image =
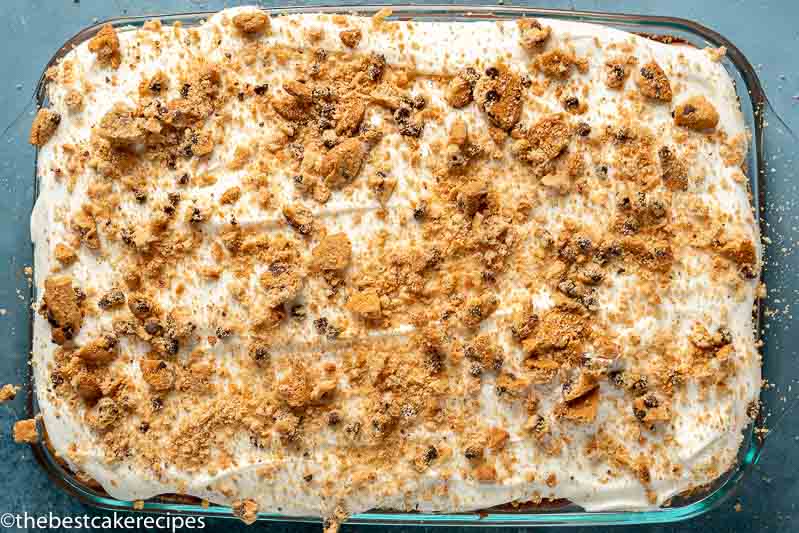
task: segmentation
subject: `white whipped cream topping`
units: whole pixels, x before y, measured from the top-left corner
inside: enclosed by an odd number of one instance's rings
[[[73,467],[96,479],[110,495],[123,500],[145,499],[163,493],[184,493],[226,505],[239,498],[254,498],[262,510],[294,515],[329,514],[332,504],[341,502],[350,514],[378,508],[460,512],[538,496],[566,498],[590,511],[655,508],[679,492],[713,480],[695,467],[708,464],[723,472],[733,464],[747,423],[746,407],[760,392],[760,368],[754,345],[751,315],[756,283],[747,283],[741,295],[714,280],[710,255],[688,249],[674,251],[680,260],[672,274],[670,292],[657,317],[642,317],[629,328],[619,326],[617,333],[638,336],[645,345],[650,332],[669,326],[685,343],[692,324],[699,321],[713,328],[726,324],[732,333],[741,368],[730,383],[731,393],[700,400],[693,384],[674,405],[674,440],[665,451],[672,463],[682,466],[682,475],[664,475],[655,468],[649,488],[656,498],[652,504],[642,484],[629,471],[608,478],[606,464],[592,462],[583,452],[588,439],[600,426],[611,434],[623,432],[620,412],[629,407],[618,390],[606,386],[595,423],[570,428],[571,442],[557,458],[544,455],[520,430],[527,415],[497,402],[492,379],[485,379],[479,406],[487,424],[503,427],[511,434],[510,453],[516,458],[514,468],[496,484],[475,482],[461,474],[469,468],[462,454],[455,451],[449,480],[444,480],[434,465],[423,474],[404,477],[399,489],[391,482],[394,472],[377,473],[377,479],[338,502],[324,498],[318,484],[305,483],[302,478],[310,469],[316,479],[337,479],[339,464],[325,459],[326,443],[336,443],[336,433],[324,429],[308,458],[275,455],[254,449],[244,435],[229,446],[238,464],[215,472],[187,472],[170,465],[160,478],[128,461],[109,462],[95,435],[82,420],[83,407],[69,408],[47,390],[54,350],[47,321],[38,315],[35,319],[33,353],[38,400],[52,447]],[[64,221],[84,203],[86,187],[96,177],[90,168],[78,177],[71,194],[52,171],[64,158],[59,145],[86,142],[92,126],[117,102],[135,103],[139,80],[160,70],[170,72],[185,60],[175,39],[164,42],[161,55],[147,55],[148,45],[141,45],[142,59],[131,69],[127,55],[138,30],[120,31],[124,64],[115,72],[101,69],[84,42],[66,55],[78,75],[91,82],[93,90],[84,95],[84,112],[69,114],[63,101],[68,87],[54,82],[47,87],[51,105],[63,118],[55,136],[39,152],[40,194],[32,216],[36,285],[40,295],[54,264],[52,249],[69,230]],[[697,92],[709,99],[721,115],[718,128],[731,137],[746,133],[733,84],[723,67],[706,52],[685,46],[662,44],[606,27],[560,20],[542,20],[552,28],[552,36],[589,61],[588,74],[574,74],[591,83],[584,120],[592,125],[607,122],[624,104],[619,92],[608,90],[603,83],[603,63],[609,56],[596,46],[629,43],[641,65],[652,59],[671,74],[676,102]],[[501,58],[515,70],[524,71],[531,55],[519,46],[518,26],[511,22],[425,22],[401,23],[399,33],[375,32],[369,19],[349,17],[346,25],[363,29],[359,52],[382,52],[389,64],[411,59],[422,73],[454,72],[479,60],[485,63]],[[378,205],[362,183],[346,195],[338,191],[325,206],[312,206],[331,231],[345,230],[353,244],[353,257],[368,255],[368,238],[381,228],[395,227],[400,212],[414,205],[424,182],[433,179],[410,167],[405,158],[392,157],[393,173],[400,178],[385,222],[373,214]],[[690,191],[728,213],[739,230],[759,243],[745,186],[732,180],[736,170],[724,164],[717,144],[708,143],[699,167],[691,171],[705,178]],[[338,39],[340,28],[327,15],[292,15],[272,19],[272,33],[261,40],[296,47],[316,46],[331,50],[346,50]],[[245,122],[233,129],[233,139],[217,148],[205,166],[216,174],[218,183],[191,192],[198,205],[212,205],[224,190],[239,183],[245,172],[225,169],[238,142],[266,134],[271,126]],[[212,304],[229,301],[229,273],[218,282],[190,285],[180,297],[165,291],[161,303],[191,305],[199,324],[213,322]],[[214,14],[199,30],[201,55],[225,65],[224,53],[242,44],[227,21],[243,7]],[[104,259],[81,248],[78,262],[66,271],[79,285],[91,285],[100,294],[117,282],[112,243]],[[563,214],[582,218],[586,224],[602,224],[578,194],[533,209],[548,220],[549,231],[560,227]],[[605,316],[629,296],[636,276],[616,277],[599,302]],[[528,296],[516,279],[504,279],[501,301],[532,298],[539,313],[553,304],[547,291]],[[646,111],[648,124],[664,143],[673,144],[669,106],[653,106]],[[281,219],[279,209],[266,213],[252,206],[245,195],[233,210],[240,224]],[[86,317],[76,342],[83,343],[101,328],[110,328],[111,316]],[[431,151],[430,143],[447,135],[442,125],[428,125],[419,148],[423,156]],[[277,176],[277,207],[294,197],[290,179]],[[440,91],[424,80],[414,87],[428,94],[432,103],[449,110]],[[137,360],[144,348],[124,345],[134,358],[127,371],[140,382]],[[465,117],[473,131],[487,126],[484,116],[474,109]],[[406,225],[397,230],[398,243],[418,238],[418,231]],[[551,91],[534,100],[555,111],[561,107]],[[303,298],[312,299],[323,292],[322,282],[310,280]],[[559,396],[542,394],[540,412],[550,412]],[[324,30],[321,42],[305,42],[309,26]],[[308,334],[309,322],[302,326],[286,325],[286,336]],[[128,198],[122,202],[129,216],[147,212]],[[414,430],[406,438],[422,440],[433,432],[426,426]],[[279,465],[271,479],[264,479],[257,471],[272,463]],[[533,122],[538,112],[526,105],[521,122]],[[287,70],[277,69],[269,87],[278,87]],[[521,355],[506,356],[506,365],[521,367]],[[554,489],[544,482],[548,471],[558,476]],[[454,441],[447,429],[437,429],[438,439]],[[208,234],[213,234],[225,221],[209,221]],[[349,397],[346,410],[357,412],[358,399]],[[527,465],[534,465],[538,476],[529,480]],[[209,352],[223,358],[222,342]],[[201,252],[211,262],[207,238]],[[114,86],[103,82],[111,74],[117,79]],[[514,309],[500,305],[500,316]],[[520,351],[507,344],[507,355]],[[638,445],[626,443],[634,454]],[[324,356],[336,361],[335,352]],[[376,125],[381,118],[369,115]]]

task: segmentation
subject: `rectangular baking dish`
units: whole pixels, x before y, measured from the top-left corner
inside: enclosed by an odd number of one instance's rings
[[[741,52],[729,41],[712,30],[689,20],[665,17],[496,6],[392,5],[392,20],[465,21],[507,20],[523,17],[553,18],[601,24],[669,43],[702,47],[724,47],[728,50],[722,62],[734,81],[751,140],[746,164],[755,212],[762,213],[765,197],[764,111],[767,101],[755,71]],[[565,500],[551,501],[535,504],[507,505],[475,512],[452,514],[424,514],[376,510],[352,516],[347,522],[354,524],[517,526],[550,525],[601,525],[672,522],[697,516],[717,506],[732,494],[747,472],[759,459],[764,443],[752,425],[747,431],[740,449],[737,465],[709,486],[672,499],[669,505],[655,511],[635,512],[587,512]],[[79,479],[63,465],[48,447],[45,440],[33,447],[34,455],[55,483],[84,503],[109,510],[198,515],[212,517],[232,517],[229,507],[210,505],[195,498],[175,495],[165,495],[137,504],[112,498],[97,486]],[[45,68],[49,68],[74,47],[91,38],[103,24],[110,23],[119,29],[139,27],[152,17],[121,17],[93,25],[82,30],[60,48]],[[335,6],[314,5],[301,7],[264,9],[272,15],[295,13],[343,13],[370,16],[386,6]],[[180,21],[185,26],[198,25],[210,12],[158,16],[165,25]],[[261,512],[258,519],[303,522],[320,522],[317,517],[288,517],[277,513]],[[39,106],[46,103],[46,82],[43,74],[37,86],[35,95]],[[770,402],[776,402],[776,391],[761,392],[762,413],[766,413]],[[32,418],[38,413],[31,371],[29,414]],[[762,300],[754,311],[760,332]],[[771,365],[764,361],[763,376],[769,379]],[[766,222],[764,213],[759,219],[763,235]],[[36,302],[35,287],[31,287],[31,301]],[[39,190],[37,182],[34,188],[34,202]]]

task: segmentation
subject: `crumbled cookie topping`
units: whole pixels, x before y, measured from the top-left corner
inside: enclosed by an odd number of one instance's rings
[[[520,77],[502,65],[498,67],[489,67],[476,83],[474,89],[474,97],[478,105],[487,115],[492,124],[504,130],[509,130],[514,127],[520,118],[522,105],[522,86]]]
[[[270,28],[270,20],[268,15],[259,11],[251,11],[238,14],[233,17],[233,24],[236,29],[245,34],[259,34],[269,30]]]
[[[340,14],[270,16],[255,8],[234,8],[193,27],[150,24],[123,32],[106,25],[87,46],[92,53],[70,53],[47,73],[54,93],[34,121],[30,141],[38,146],[44,228],[34,228],[37,257],[45,256],[33,339],[37,392],[47,420],[79,430],[69,449],[56,449],[76,469],[91,450],[100,484],[113,495],[119,468],[146,477],[153,486],[193,492],[176,480],[211,479],[202,496],[230,506],[234,515],[251,524],[266,503],[292,513],[315,498],[329,531],[378,500],[409,506],[474,508],[485,490],[516,485],[535,498],[604,498],[603,485],[614,483],[639,506],[663,504],[663,486],[685,488],[711,481],[733,461],[740,423],[755,409],[757,352],[746,322],[761,266],[758,241],[748,205],[744,167],[747,139],[721,69],[703,53],[548,19],[476,24],[472,35],[452,35],[427,23],[389,19],[384,9],[371,21]],[[676,450],[699,426],[720,444],[685,458]],[[466,39],[475,50],[445,46]],[[3,387],[0,400],[17,392]]]
[[[27,443],[34,444],[38,442],[39,438],[37,427],[36,419],[29,419],[16,422],[13,427],[13,438],[16,443]]]
[[[676,106],[673,114],[675,122],[678,126],[681,126],[696,130],[706,130],[715,128],[719,120],[719,114],[711,103],[703,96],[693,96]]]
[[[672,98],[672,89],[668,78],[660,66],[655,61],[651,61],[640,67],[637,74],[636,82],[640,92],[645,96],[653,99],[667,102],[671,102]]]
[[[520,33],[520,45],[528,51],[533,52],[541,50],[546,42],[549,38],[551,33],[551,28],[541,24],[537,19],[522,18],[517,23]]]
[[[58,113],[46,108],[39,109],[31,127],[29,138],[30,145],[38,146],[42,146],[53,136],[61,121],[61,117]]]
[[[115,29],[111,24],[105,24],[100,30],[89,42],[88,49],[96,55],[98,63],[105,67],[110,67],[117,70],[121,64],[120,42]]]

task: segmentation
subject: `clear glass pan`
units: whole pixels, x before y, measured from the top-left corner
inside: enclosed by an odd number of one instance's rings
[[[760,213],[766,199],[764,138],[766,98],[754,69],[738,48],[721,35],[693,21],[666,17],[494,6],[425,5],[421,6],[393,5],[390,19],[401,20],[461,21],[507,20],[528,16],[597,23],[664,41],[703,47],[726,47],[728,53],[722,61],[735,83],[744,117],[752,136],[747,165],[755,212]],[[669,506],[655,511],[635,512],[586,512],[566,501],[542,503],[538,505],[504,506],[477,512],[453,514],[432,514],[374,511],[352,516],[347,523],[357,524],[515,526],[550,525],[600,525],[671,522],[695,517],[715,507],[731,495],[746,473],[759,459],[765,441],[756,435],[752,426],[745,436],[736,466],[711,485],[686,496],[674,498]],[[55,483],[84,503],[110,510],[199,515],[217,517],[232,516],[228,507],[204,506],[195,498],[167,495],[146,501],[142,509],[134,509],[134,502],[120,501],[78,479],[60,463],[45,444],[33,445],[34,455]],[[108,21],[116,27],[140,27],[149,17],[121,17],[85,28],[63,45],[55,54],[45,69],[56,62],[75,46],[89,39]],[[275,15],[294,13],[343,13],[370,16],[385,6],[312,6],[266,9],[268,13]],[[182,23],[186,26],[195,25],[212,13],[202,12],[159,16],[164,24]],[[276,513],[263,512],[258,517],[263,520],[319,522],[317,517],[289,517]],[[780,365],[765,357],[763,376],[769,378]],[[36,91],[38,105],[46,102],[45,82],[43,74]],[[766,413],[774,394],[763,392],[761,413]],[[30,417],[36,414],[35,394],[30,394]],[[765,235],[765,219],[760,217],[761,229]],[[761,313],[758,307],[756,320],[760,323]],[[31,287],[31,302],[36,300]]]

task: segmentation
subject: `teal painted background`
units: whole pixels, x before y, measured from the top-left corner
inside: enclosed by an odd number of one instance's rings
[[[799,261],[795,249],[795,236],[799,227],[799,193],[796,182],[797,143],[777,118],[796,130],[799,123],[799,0],[750,1],[652,0],[514,2],[507,0],[505,5],[512,5],[664,15],[693,19],[725,35],[740,48],[756,68],[776,114],[770,114],[766,137],[769,162],[767,175],[769,258],[766,270],[770,306],[776,311],[766,322],[768,344],[765,350],[766,359],[779,362],[772,380],[779,382],[769,404],[771,432],[762,459],[730,499],[712,512],[688,522],[669,525],[625,528],[632,532],[660,532],[697,531],[710,532],[799,531],[799,478],[795,465],[799,463],[799,413],[794,408],[799,399],[796,325],[791,309],[799,294]],[[33,151],[26,140],[34,109],[33,90],[45,63],[59,46],[81,28],[99,20],[122,15],[137,15],[219,9],[242,2],[190,0],[0,0],[0,191],[0,383],[25,383],[27,373],[28,303],[24,267],[31,263],[28,217],[32,193]],[[23,393],[13,402],[0,406],[0,514],[7,512],[41,515],[50,512],[62,516],[107,514],[84,506],[55,488],[34,460],[28,448],[15,445],[10,436],[14,420],[24,417],[26,397]],[[320,526],[261,523],[249,528],[229,520],[208,521],[206,531],[321,531]],[[266,6],[303,4],[299,2],[276,3],[250,1]],[[384,528],[371,526],[356,529],[374,531]],[[0,531],[27,531],[23,529],[7,529],[0,526]],[[346,533],[357,528],[343,526]]]

